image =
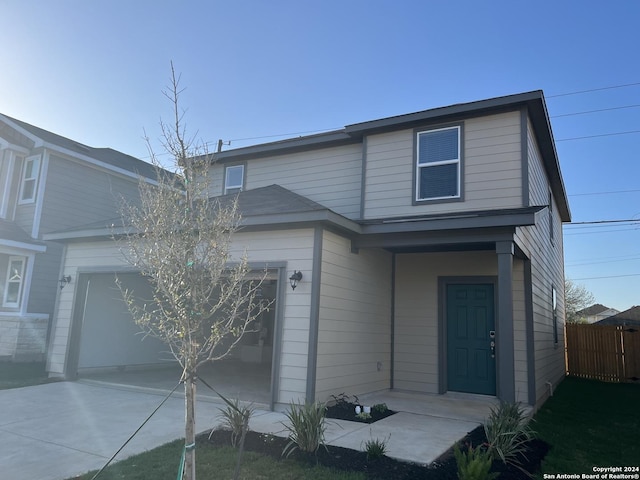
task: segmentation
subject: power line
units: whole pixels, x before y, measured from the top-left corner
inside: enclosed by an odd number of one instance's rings
[[[569,113],[550,116],[550,118],[557,118],[573,116],[588,114],[619,110],[631,108],[636,108],[640,107],[640,104],[633,104],[635,105],[630,105],[614,107],[587,111]]]
[[[601,137],[616,136],[631,134],[635,134],[640,133],[640,130],[634,130],[632,131],[619,132],[600,134],[584,136],[561,139],[554,140],[557,142],[570,141],[595,138]]]
[[[623,88],[640,85],[640,81],[635,83],[630,83],[604,87],[596,88],[585,90],[564,93],[552,95],[544,96],[547,98],[556,98],[561,97],[581,94],[613,89]]]
[[[640,223],[640,219],[619,219],[615,220],[606,220],[588,221],[576,222],[572,222],[568,224],[565,224],[565,226],[580,225],[591,225],[598,224],[621,223]]]
[[[618,275],[608,276],[592,277],[580,278],[570,279],[574,281],[590,280],[601,279],[620,278],[625,277],[640,276],[640,272],[636,274],[630,274]]]
[[[570,197],[575,196],[586,196],[599,195],[614,194],[629,193],[633,193],[640,192],[640,189],[636,189],[632,190],[623,190],[615,191],[599,192],[581,193],[571,194],[567,195]]]
[[[604,260],[592,262],[572,263],[565,263],[565,267],[576,267],[589,265],[602,264],[606,264],[620,262],[627,262],[631,261],[640,260],[640,257],[627,257],[629,258],[614,260]]]

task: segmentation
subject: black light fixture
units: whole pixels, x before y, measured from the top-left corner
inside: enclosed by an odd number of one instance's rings
[[[303,276],[301,271],[295,271],[294,269],[294,272],[289,278],[292,289],[295,290],[298,284],[302,278]]]
[[[59,279],[60,289],[62,289],[68,284],[71,282],[71,277],[70,275],[64,276],[64,274],[60,280]]]

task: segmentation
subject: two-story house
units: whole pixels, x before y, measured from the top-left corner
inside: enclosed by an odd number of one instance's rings
[[[140,175],[155,179],[155,172],[150,164],[108,148],[93,148],[4,115],[0,115],[0,358],[14,360],[42,360],[45,356],[48,333],[58,291],[75,283],[75,276],[63,275],[61,265],[65,246],[61,243],[42,240],[43,236],[50,232],[95,222],[104,226],[107,220],[118,216],[118,200],[121,195],[128,198],[138,195],[138,180]]]
[[[261,335],[246,342],[240,360],[270,362],[270,395],[272,408],[294,401],[327,400],[332,393],[360,394],[388,389],[435,394],[454,392],[489,395],[538,407],[564,375],[564,292],[562,224],[571,218],[543,94],[536,91],[349,125],[340,130],[216,153],[211,164],[212,196],[238,195],[243,227],[233,240],[236,255],[247,249],[252,267],[271,272],[265,294],[275,301],[272,316],[263,320]],[[67,242],[64,273],[78,278],[78,283],[61,291],[49,362],[51,374],[73,376],[79,368],[93,366],[81,359],[86,344],[96,345],[101,329],[92,319],[105,308],[107,277],[100,286],[102,272],[126,267],[104,230],[86,228],[49,237]],[[118,357],[105,358],[102,365],[119,365]],[[85,329],[90,327],[92,338],[85,338]]]

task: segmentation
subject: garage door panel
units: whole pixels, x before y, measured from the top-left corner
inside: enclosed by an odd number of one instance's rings
[[[115,274],[96,274],[89,277],[81,333],[78,369],[161,363],[173,358],[168,351],[168,347],[158,339],[144,336],[130,314],[119,290],[115,283]],[[142,301],[148,302],[152,297],[152,290],[146,279],[137,274],[119,274],[118,277],[126,288],[133,292],[134,296]]]

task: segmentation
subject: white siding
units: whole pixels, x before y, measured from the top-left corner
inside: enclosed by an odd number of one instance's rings
[[[464,120],[463,172],[464,176],[463,201],[417,205],[411,205],[416,193],[413,177],[414,161],[414,130],[407,130],[368,136],[367,141],[365,184],[365,218],[371,218],[505,208],[522,207],[522,180],[520,126],[520,115],[518,111]]]
[[[550,240],[548,210],[544,209],[536,215],[536,222],[534,226],[518,228],[516,232],[516,241],[531,260],[533,317],[535,361],[536,406],[540,405],[547,397],[549,392],[546,382],[552,382],[555,387],[565,374],[564,339],[564,283],[562,227],[559,213],[554,201],[553,209],[554,241]],[[528,154],[530,205],[547,205],[549,184],[530,123],[528,127]],[[558,343],[554,345],[553,330],[553,318],[551,304],[552,287],[556,288],[558,303]]]
[[[295,270],[302,271],[304,276],[295,291],[285,284],[284,316],[279,387],[277,402],[281,404],[304,401],[306,392],[308,348],[311,292],[311,280],[313,273],[313,253],[314,233],[313,229],[300,229],[250,233],[239,233],[234,236],[233,255],[237,257],[247,250],[249,262],[287,262],[287,277]]]
[[[316,381],[316,400],[327,401],[330,395],[339,393],[360,394],[390,388],[391,253],[381,250],[361,250],[356,254],[350,252],[350,240],[325,230],[323,241],[321,284]],[[381,367],[378,371],[378,361]]]
[[[246,180],[245,189],[252,189],[277,184],[294,192],[304,196],[348,218],[360,218],[360,205],[362,150],[361,144],[356,144],[270,157],[247,160],[245,175]],[[222,195],[224,164],[211,166],[211,190],[213,195]]]
[[[287,262],[287,271],[292,273],[294,269],[304,271],[304,278],[295,292],[285,286],[283,335],[278,402],[287,404],[291,401],[304,400],[306,389],[306,374],[308,347],[311,284],[313,261],[313,228],[270,232],[236,233],[231,255],[236,258],[246,252],[249,262]],[[106,267],[116,269],[129,266],[123,259],[114,242],[110,241],[70,243],[66,252],[64,274],[77,279],[79,269],[102,269]],[[62,374],[69,340],[73,298],[77,283],[73,282],[61,291],[54,328],[50,344],[48,370],[55,374]]]

